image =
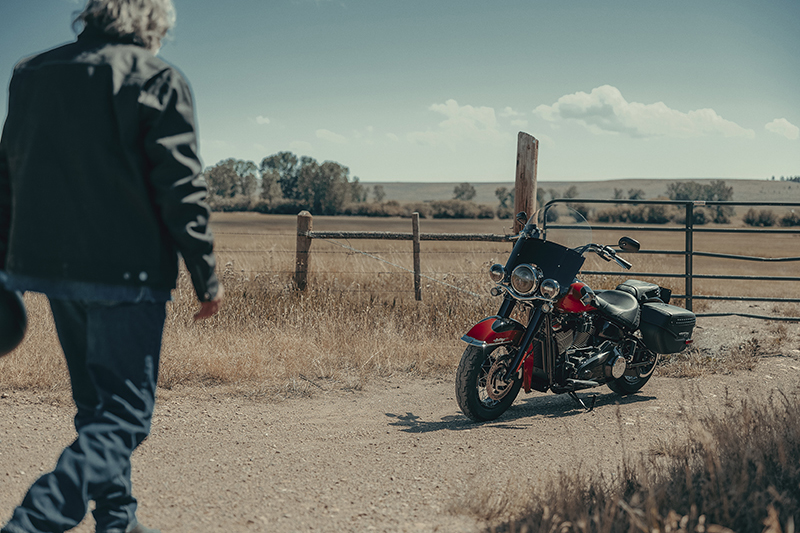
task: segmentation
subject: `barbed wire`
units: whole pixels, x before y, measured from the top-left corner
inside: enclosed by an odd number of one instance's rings
[[[392,266],[413,274],[417,274],[414,271],[386,260],[380,257],[351,247],[333,240],[323,238],[321,240],[340,246],[353,252],[358,253],[379,261],[383,262]],[[420,277],[439,284],[446,286],[450,288],[477,298],[484,298],[486,297],[473,292],[434,278],[420,273]]]
[[[295,233],[272,233],[250,232],[226,232],[214,231],[212,228],[212,233],[215,235],[239,235],[262,236],[274,236],[291,237],[295,237],[298,235]]]
[[[330,271],[326,270],[315,274],[354,275],[407,275],[409,272],[373,271]],[[449,276],[468,275],[477,275],[486,274],[488,271],[461,271],[429,272],[430,275],[439,274],[445,277]],[[264,274],[268,273],[279,274],[294,274],[295,270],[260,270],[238,269],[235,268],[231,269],[241,273],[255,273]]]
[[[274,253],[281,254],[296,254],[295,250],[256,250],[234,249],[215,249],[215,253],[253,253],[270,254]],[[472,253],[489,254],[496,255],[501,254],[508,255],[508,250],[498,251],[485,251],[475,250],[471,251],[457,250],[452,251],[421,251],[418,253],[427,255],[440,254],[456,254],[463,255]],[[372,251],[366,251],[366,253],[376,254],[380,253],[387,254],[399,254],[412,255],[414,251],[396,250],[376,250]],[[333,250],[314,250],[312,254],[332,254],[353,255],[352,252]]]
[[[212,229],[212,233],[215,235],[230,235],[263,236],[272,236],[293,238],[298,236],[296,232],[288,233],[257,232],[238,232],[216,231]],[[381,237],[375,237],[375,240],[381,240]]]

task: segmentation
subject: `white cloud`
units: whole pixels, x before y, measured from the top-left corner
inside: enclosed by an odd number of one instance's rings
[[[361,130],[353,130],[352,135],[353,139],[363,140],[367,143],[373,137],[374,133],[374,126],[368,126]]]
[[[255,119],[256,123],[260,125],[263,125],[270,124],[271,120],[267,117],[259,115]]]
[[[446,145],[453,149],[458,145],[468,141],[475,142],[496,142],[506,140],[507,135],[499,131],[494,109],[490,107],[474,107],[470,105],[460,106],[455,99],[451,99],[442,104],[433,104],[428,109],[445,116],[447,118],[438,124],[439,129],[408,133],[408,139],[412,142],[433,146]]]
[[[776,119],[765,125],[765,129],[769,131],[783,136],[791,140],[795,140],[800,138],[800,128],[792,124],[784,118]]]
[[[519,117],[525,115],[522,113],[520,113],[510,107],[506,106],[499,114],[500,116],[505,118],[512,117]]]
[[[325,129],[318,129],[316,132],[316,137],[323,140],[330,142],[339,144],[343,144],[347,142],[347,138],[342,135],[338,134]]]
[[[511,121],[511,125],[516,127],[523,128],[527,128],[528,124],[528,120],[522,119],[516,119]]]
[[[594,88],[591,93],[580,92],[563,96],[551,106],[540,105],[533,112],[551,123],[566,120],[578,122],[594,133],[607,133],[622,134],[637,138],[659,136],[684,138],[706,136],[742,137],[753,138],[755,133],[721,117],[712,109],[707,108],[690,111],[686,113],[670,108],[662,102],[647,104],[626,101],[618,89],[609,85]]]
[[[393,141],[399,141],[399,137],[396,134],[392,133],[388,133],[386,134],[387,138],[388,138]]]

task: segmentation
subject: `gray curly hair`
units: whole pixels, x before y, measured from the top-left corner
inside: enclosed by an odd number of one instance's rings
[[[141,45],[154,52],[160,48],[161,41],[175,22],[175,10],[172,0],[88,0],[83,10],[76,17],[72,25],[77,29],[81,26],[94,28],[105,34],[120,37],[132,37],[135,43]]]

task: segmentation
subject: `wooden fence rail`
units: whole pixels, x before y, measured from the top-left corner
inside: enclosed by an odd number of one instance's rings
[[[419,233],[419,213],[412,213],[412,233],[406,233],[345,231],[325,232],[313,232],[313,217],[307,210],[298,213],[295,275],[294,279],[295,287],[301,291],[306,289],[311,244],[313,239],[364,239],[413,240],[415,298],[421,301],[420,277],[420,241],[467,241],[510,242],[511,235],[484,234],[463,234]],[[538,152],[538,140],[523,131],[518,133],[515,184],[515,213],[524,212],[531,214],[535,211],[536,203]],[[515,235],[522,227],[522,223],[518,220],[514,221]]]
[[[458,233],[420,233],[419,228],[419,214],[415,212],[412,216],[412,231],[408,233],[385,232],[345,231],[313,231],[313,216],[307,211],[302,211],[297,218],[297,241],[294,283],[296,288],[301,291],[306,289],[311,250],[312,239],[340,239],[411,240],[413,244],[413,274],[415,295],[416,301],[421,301],[421,276],[420,241],[472,241],[495,242],[511,242],[514,235]]]

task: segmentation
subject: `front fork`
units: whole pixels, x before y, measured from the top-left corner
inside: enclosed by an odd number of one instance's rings
[[[507,383],[511,383],[522,367],[526,356],[537,332],[544,325],[542,362],[548,378],[548,383],[551,387],[554,381],[555,365],[555,349],[552,335],[551,314],[543,312],[541,306],[537,306],[531,314],[524,334],[518,346],[517,352],[512,362],[508,367],[510,371],[502,379]],[[506,296],[498,312],[498,317],[509,318],[516,305],[517,301],[511,297]]]
[[[529,348],[534,341],[534,337],[541,327],[544,327],[542,362],[546,373],[548,377],[548,385],[552,387],[555,367],[555,350],[553,344],[551,322],[551,314],[543,312],[539,305],[532,313],[516,354],[509,368],[511,371],[503,378],[505,382],[511,383],[522,367],[527,353],[532,352]]]
[[[509,318],[515,307],[517,302],[516,300],[507,295],[505,295],[503,302],[497,315],[503,318]]]

